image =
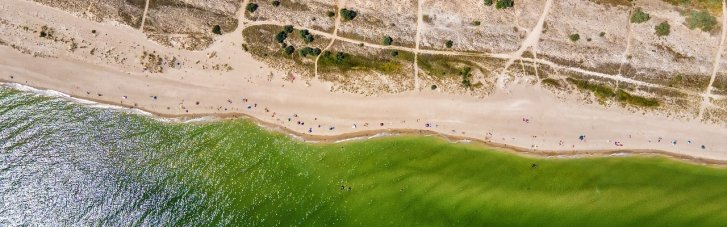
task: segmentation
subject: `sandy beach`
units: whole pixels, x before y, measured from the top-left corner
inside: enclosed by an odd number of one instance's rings
[[[451,94],[425,89],[396,94],[368,96],[330,91],[332,84],[312,79],[302,79],[291,73],[270,68],[242,50],[243,39],[239,34],[246,23],[241,23],[236,31],[222,36],[205,51],[189,51],[166,47],[148,40],[141,30],[111,22],[95,23],[54,8],[27,1],[9,0],[0,3],[0,10],[6,26],[25,23],[33,26],[55,24],[60,26],[57,32],[83,41],[84,48],[68,52],[68,46],[30,39],[27,47],[0,46],[0,82],[21,84],[41,89],[55,90],[79,98],[144,110],[164,117],[235,116],[249,116],[267,125],[276,125],[309,139],[352,137],[385,131],[404,132],[428,131],[456,138],[464,138],[510,146],[519,150],[545,152],[553,155],[596,152],[615,153],[623,151],[658,151],[669,153],[676,157],[688,157],[716,161],[727,161],[727,125],[709,123],[656,113],[636,111],[616,105],[607,106],[583,102],[578,95],[556,95],[544,88],[516,82],[484,98],[479,98],[464,94]],[[161,73],[149,73],[135,62],[142,51],[158,53],[177,58],[182,63]],[[16,43],[25,36],[5,33],[18,30],[3,30],[3,35],[7,43]],[[214,65],[228,64],[232,70],[216,70]],[[33,54],[23,53],[24,48]]]

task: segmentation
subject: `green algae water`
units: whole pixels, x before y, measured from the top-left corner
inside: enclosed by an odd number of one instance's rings
[[[724,226],[727,222],[727,170],[672,161],[664,158],[626,157],[576,159],[546,159],[530,158],[467,144],[455,144],[431,137],[397,137],[324,145],[306,144],[276,133],[271,133],[245,120],[235,120],[210,123],[166,123],[144,116],[111,109],[94,108],[64,100],[0,87],[0,226],[30,225],[35,226],[139,225],[210,226],[387,226],[516,225],[613,226],[636,225],[674,226]]]

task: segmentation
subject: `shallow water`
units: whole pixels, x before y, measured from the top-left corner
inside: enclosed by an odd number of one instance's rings
[[[429,137],[378,138],[369,140],[320,145],[303,144],[283,135],[268,132],[243,119],[206,123],[177,123],[156,120],[144,115],[128,113],[114,108],[97,108],[91,103],[79,104],[60,97],[50,97],[0,86],[0,226],[117,225],[157,225],[312,226],[347,225],[359,226],[446,225],[568,225],[574,226],[663,225],[717,225],[727,223],[727,212],[723,211],[727,202],[727,171],[677,162],[663,158],[623,157],[560,160],[534,159],[490,150],[472,145],[455,144]]]

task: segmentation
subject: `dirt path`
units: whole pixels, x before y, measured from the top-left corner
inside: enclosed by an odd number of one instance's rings
[[[143,32],[144,27],[147,13],[148,12],[149,4],[150,0],[146,0],[145,2],[145,6],[144,11],[142,17],[141,24],[139,29]]]
[[[622,75],[622,70],[624,65],[629,62],[629,58],[628,57],[630,52],[632,37],[634,23],[630,23],[630,17],[627,17],[627,23],[629,23],[629,28],[627,36],[626,48],[622,54],[622,61],[619,67],[618,74],[618,75]],[[632,12],[630,11],[629,16]]]
[[[340,41],[357,44],[362,44],[366,47],[380,49],[406,51],[418,54],[422,53],[427,54],[453,56],[482,57],[488,58],[505,59],[511,61],[510,65],[518,60],[530,63],[544,64],[556,69],[566,70],[596,77],[609,79],[621,82],[629,83],[640,86],[655,88],[661,88],[679,92],[690,95],[702,95],[691,91],[674,88],[672,88],[624,77],[620,75],[614,75],[591,71],[585,69],[574,67],[560,65],[546,60],[522,57],[522,52],[519,54],[497,54],[482,52],[478,53],[472,52],[432,50],[420,49],[392,45],[388,46],[372,43],[339,36],[326,32],[304,27],[296,26],[296,29],[307,29],[313,34]],[[270,25],[283,26],[286,24],[275,21],[256,21],[247,24],[247,27],[261,25]],[[527,40],[529,44],[524,43],[523,46],[530,47],[536,47],[540,35],[536,35]],[[542,33],[542,23],[539,30]],[[503,82],[498,79],[498,84]]]
[[[414,63],[414,80],[415,90],[420,90],[420,82],[418,76],[419,75],[418,58],[419,49],[421,38],[421,33],[423,25],[423,19],[422,8],[423,0],[418,0],[417,3],[418,6],[417,11],[417,27],[415,40]]]
[[[724,27],[727,25],[727,0],[723,0],[722,5],[723,12],[722,13],[722,27],[720,43],[715,58],[713,65],[713,69],[709,83],[703,94],[702,93],[703,100],[700,106],[699,115],[698,114],[699,119],[703,119],[704,113],[707,108],[713,106],[711,102],[712,94],[713,85],[717,75],[721,61],[721,57],[724,47],[725,43],[725,39],[727,36],[727,28]]]
[[[336,18],[334,24],[334,29],[332,34],[330,43],[322,50],[322,52],[326,51],[332,47],[338,37],[337,33],[341,23],[341,14],[340,12],[343,7],[344,9],[345,3],[346,5],[346,0],[338,0],[337,3]],[[322,55],[319,54],[316,58],[315,60],[314,67],[314,76],[315,78],[319,78],[318,70],[318,66],[319,60]]]
[[[514,62],[517,58],[521,57],[526,49],[535,45],[539,42],[540,36],[542,34],[544,22],[549,12],[553,2],[553,0],[547,0],[544,6],[543,11],[539,19],[534,28],[530,31],[518,50],[511,54],[509,59],[505,65],[504,70],[507,70]]]

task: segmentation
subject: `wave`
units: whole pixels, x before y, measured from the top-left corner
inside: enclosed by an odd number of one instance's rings
[[[20,91],[48,97],[58,98],[75,103],[80,104],[86,107],[102,109],[107,109],[132,114],[148,117],[166,123],[196,123],[209,122],[219,120],[219,117],[213,116],[204,116],[195,118],[175,117],[164,117],[136,108],[128,107],[117,105],[102,103],[98,102],[74,97],[65,93],[59,91],[48,89],[40,89],[17,83],[8,83],[0,82],[0,86]]]

